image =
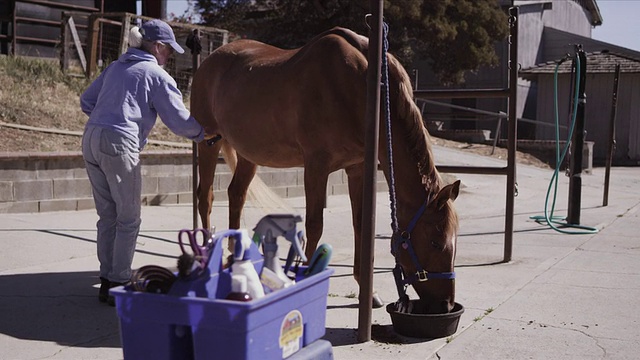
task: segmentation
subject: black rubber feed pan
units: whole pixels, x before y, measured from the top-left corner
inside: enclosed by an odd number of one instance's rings
[[[389,303],[386,308],[387,312],[390,314],[394,330],[398,334],[410,337],[419,338],[440,338],[452,335],[457,331],[459,320],[464,311],[464,307],[460,303],[455,303],[451,312],[440,314],[420,314],[395,311],[395,303]],[[408,300],[412,303],[420,300]]]

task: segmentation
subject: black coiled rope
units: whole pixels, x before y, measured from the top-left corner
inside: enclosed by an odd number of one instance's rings
[[[145,292],[160,294],[167,294],[171,288],[176,279],[176,277],[169,269],[155,265],[146,265],[135,271],[131,280],[131,287],[134,291]]]

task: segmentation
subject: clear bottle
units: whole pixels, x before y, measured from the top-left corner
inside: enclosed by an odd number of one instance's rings
[[[259,299],[265,296],[264,288],[263,287],[258,274],[251,259],[251,246],[252,242],[244,228],[237,231],[235,238],[234,261],[231,267],[231,271],[232,275],[243,275],[246,277],[247,291],[253,299]]]
[[[243,301],[250,301],[253,299],[247,291],[247,280],[246,276],[237,274],[231,276],[231,292],[227,295],[226,300]]]

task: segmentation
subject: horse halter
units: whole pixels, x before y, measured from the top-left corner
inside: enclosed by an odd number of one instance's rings
[[[421,265],[411,242],[411,234],[417,223],[424,213],[431,199],[431,194],[427,191],[427,197],[410,222],[406,230],[401,231],[397,221],[396,208],[397,203],[396,199],[391,126],[388,63],[387,55],[388,45],[387,37],[388,29],[388,25],[383,22],[383,48],[381,60],[381,75],[384,104],[385,121],[387,137],[387,148],[389,164],[389,188],[391,215],[393,235],[391,241],[391,252],[395,259],[396,264],[393,270],[393,273],[400,299],[408,299],[406,292],[406,287],[411,284],[417,281],[422,282],[432,279],[440,279],[451,280],[455,279],[455,272],[427,272]],[[399,246],[408,251],[417,270],[415,274],[407,277],[398,259],[398,255]]]
[[[411,233],[414,229],[418,221],[424,213],[430,201],[430,194],[415,214],[405,230],[395,229],[391,241],[391,252],[396,261],[393,273],[397,288],[400,297],[406,296],[406,286],[411,285],[416,282],[424,282],[432,279],[455,280],[455,272],[428,272],[422,267],[413,247],[411,240]],[[407,276],[398,260],[398,253],[399,247],[407,251],[411,257],[414,264],[417,270],[416,273]]]

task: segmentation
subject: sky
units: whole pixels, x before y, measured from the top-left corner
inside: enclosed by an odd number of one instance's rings
[[[640,13],[640,0],[598,0],[597,3],[603,18],[603,24],[592,29],[592,38],[628,48],[636,51],[640,51],[640,22],[638,22],[638,16]]]
[[[640,51],[640,0],[596,0],[603,19],[603,24],[592,29],[592,38],[634,50]],[[185,10],[187,6],[187,0],[167,0],[167,14],[172,12],[178,15],[182,14]],[[571,1],[569,0],[553,0],[556,1]]]

